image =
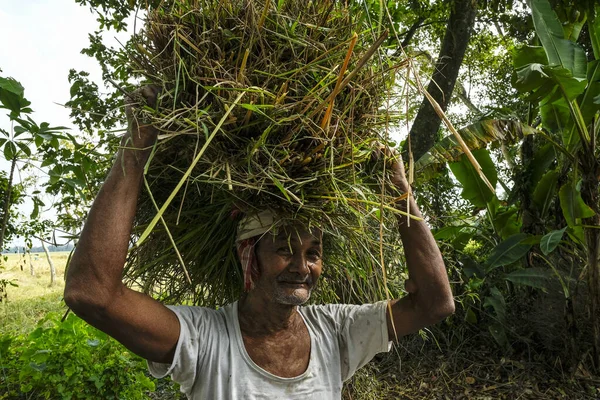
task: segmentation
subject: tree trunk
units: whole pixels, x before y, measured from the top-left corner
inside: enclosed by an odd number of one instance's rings
[[[536,222],[539,222],[536,215],[535,207],[533,203],[533,195],[535,187],[538,182],[532,182],[530,178],[535,154],[535,143],[533,135],[528,135],[523,140],[521,147],[521,161],[522,167],[518,173],[518,181],[522,182],[519,192],[520,204],[521,204],[522,222],[521,232],[534,235],[541,234],[536,227]]]
[[[34,266],[32,260],[32,255],[30,250],[29,253],[29,258],[30,272],[31,276],[35,276]]]
[[[4,238],[8,222],[10,203],[12,192],[12,187],[14,172],[16,165],[16,158],[14,158],[11,163],[11,167],[7,189],[5,196],[5,200],[3,209],[3,213],[4,211],[2,225],[0,232],[0,252],[4,247]]]
[[[451,6],[452,8],[447,28],[431,80],[427,90],[445,112],[446,111],[451,98],[471,35],[477,12],[477,2],[473,0],[454,0]],[[424,98],[410,132],[413,153],[416,161],[436,143],[441,120],[428,100]]]
[[[44,241],[42,240],[41,239],[42,246],[45,252],[50,268],[51,275],[51,279],[50,286],[54,286],[56,279],[56,270],[47,247]]]
[[[593,355],[593,360],[596,370],[600,372],[600,259],[600,231],[595,228],[584,228],[588,254],[587,255],[587,271],[589,306],[589,310],[592,327]],[[588,226],[600,226],[599,188],[598,171],[592,170],[584,176],[582,187],[582,196],[585,203],[593,209],[597,213],[592,217],[584,220],[584,224]]]

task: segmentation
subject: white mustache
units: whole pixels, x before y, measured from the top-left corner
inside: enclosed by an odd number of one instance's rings
[[[308,277],[308,278],[302,280],[285,278],[284,276],[284,278],[280,278],[276,281],[281,282],[298,284],[302,284],[305,283],[311,285],[312,283],[312,279]]]

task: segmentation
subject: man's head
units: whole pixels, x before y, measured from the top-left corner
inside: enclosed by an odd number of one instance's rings
[[[276,302],[281,304],[298,305],[307,301],[321,273],[322,265],[322,232],[315,228],[307,228],[300,224],[285,224],[271,212],[265,211],[246,218],[240,224],[238,231],[238,252],[244,272],[246,291],[255,295],[266,296],[267,300]]]
[[[288,226],[280,229],[274,233],[267,233],[258,241],[255,250],[259,272],[259,276],[255,283],[254,290],[280,304],[293,305],[300,305],[309,300],[312,291],[316,285],[322,270],[322,232],[318,229],[309,230],[300,226]]]

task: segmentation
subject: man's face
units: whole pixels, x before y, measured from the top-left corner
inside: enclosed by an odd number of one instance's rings
[[[260,276],[255,284],[254,291],[268,297],[279,304],[298,305],[305,303],[310,297],[311,291],[315,286],[322,270],[322,232],[316,228],[311,231],[298,227],[289,227],[279,231],[277,235],[267,234],[257,243],[256,253]]]

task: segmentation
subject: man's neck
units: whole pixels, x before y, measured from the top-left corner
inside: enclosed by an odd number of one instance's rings
[[[301,319],[297,312],[297,306],[280,304],[264,300],[258,296],[254,296],[247,294],[240,299],[238,303],[238,318],[241,330],[245,335],[256,336],[269,335],[284,331],[297,326]]]

